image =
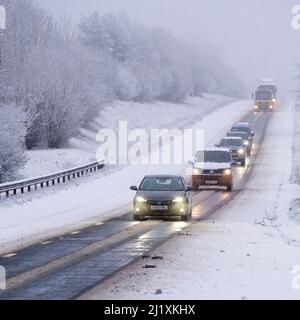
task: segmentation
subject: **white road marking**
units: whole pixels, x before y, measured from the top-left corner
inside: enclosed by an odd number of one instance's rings
[[[53,241],[45,241],[40,243],[41,245],[45,245],[53,243]]]
[[[2,258],[9,258],[13,257],[17,255],[17,253],[9,253],[11,254],[3,255]]]
[[[70,235],[76,235],[81,233],[81,231],[73,231],[75,232],[71,232]]]

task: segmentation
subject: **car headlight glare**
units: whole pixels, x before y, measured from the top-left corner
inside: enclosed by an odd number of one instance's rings
[[[139,195],[136,199],[136,202],[140,203],[144,203],[148,201],[147,200],[140,196]]]
[[[258,109],[258,105],[255,105],[254,108],[255,109],[257,110]]]
[[[250,145],[249,144],[249,141],[245,141],[244,144],[246,146]]]
[[[244,152],[244,149],[239,149],[238,152],[240,155],[244,154],[245,150]]]
[[[172,201],[175,203],[183,203],[184,202],[184,198],[182,197],[177,197]]]
[[[224,172],[225,175],[230,175],[231,173],[231,169],[226,169]]]
[[[196,168],[193,169],[193,174],[195,175],[199,175],[200,174],[200,170]]]

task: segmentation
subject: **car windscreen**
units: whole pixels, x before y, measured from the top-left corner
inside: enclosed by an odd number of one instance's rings
[[[261,85],[260,87],[259,85],[258,91],[267,91],[276,92],[277,90],[276,86],[272,85]]]
[[[140,185],[140,190],[145,191],[182,191],[184,188],[182,180],[180,177],[146,177],[142,182],[141,187]]]
[[[205,151],[203,152],[198,152],[196,156],[196,162],[207,162],[222,163],[226,163],[230,162],[230,156],[228,152],[224,151]]]
[[[239,126],[235,126],[230,130],[233,132],[244,132],[248,134],[249,135],[251,135],[251,129],[248,127]]]
[[[257,100],[261,100],[259,99],[266,100],[272,99],[272,92],[268,91],[258,91],[258,93],[257,91],[255,95],[256,99]]]
[[[243,132],[231,132],[226,134],[228,135],[226,136],[231,137],[239,137],[243,139],[244,140],[248,140],[248,134]]]
[[[222,147],[236,146],[238,147],[243,145],[243,140],[241,139],[222,139],[220,145]]]

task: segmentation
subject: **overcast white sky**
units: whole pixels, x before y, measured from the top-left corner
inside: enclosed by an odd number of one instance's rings
[[[79,20],[81,15],[86,15],[96,10],[101,13],[113,11],[125,12],[130,17],[138,22],[153,26],[162,26],[168,29],[177,37],[190,42],[192,41],[201,46],[203,37],[219,49],[226,61],[234,67],[244,82],[249,86],[249,95],[252,89],[261,77],[276,77],[280,87],[285,90],[290,90],[294,69],[293,64],[300,59],[300,30],[296,31],[291,28],[291,8],[296,4],[300,4],[300,0],[150,0],[40,0],[42,4],[58,16],[63,13],[69,15],[75,22]]]

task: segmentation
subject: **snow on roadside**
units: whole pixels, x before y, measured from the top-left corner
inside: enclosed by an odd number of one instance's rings
[[[113,217],[122,215],[130,210],[133,193],[129,189],[130,185],[138,184],[143,176],[150,173],[181,173],[187,165],[183,165],[174,167],[160,165],[154,166],[136,165],[127,167],[102,178],[68,190],[64,190],[58,193],[48,195],[43,198],[24,204],[25,205],[1,209],[0,220],[0,251],[5,252],[15,249],[18,245],[25,246],[31,243],[52,237],[66,232],[67,228],[76,228],[85,225],[89,220],[91,224],[96,219],[104,220]],[[203,118],[196,126],[205,130],[206,144],[212,144],[218,141],[221,135],[225,133],[231,125],[249,111],[249,101],[239,101],[230,104],[219,109]]]
[[[95,154],[92,152],[84,151],[79,149],[69,148],[64,149],[59,149],[31,150],[26,152],[27,162],[24,168],[20,171],[20,175],[25,179],[29,179],[34,177],[41,176],[57,172],[66,170],[95,161]]]
[[[20,172],[21,179],[28,179],[34,177],[45,175],[79,166],[96,160],[96,152],[98,145],[96,141],[96,134],[99,129],[104,128],[109,128],[117,130],[119,121],[128,121],[128,128],[134,128],[139,127],[144,129],[157,128],[167,128],[175,126],[181,128],[185,125],[192,122],[196,119],[219,107],[234,100],[233,98],[216,95],[204,94],[203,97],[190,97],[183,103],[174,103],[162,102],[148,103],[126,102],[116,101],[107,105],[91,125],[89,129],[80,129],[80,134],[76,137],[72,138],[66,148],[56,149],[30,150],[25,153],[28,160],[24,168]]]
[[[81,133],[78,137],[71,139],[70,143],[71,147],[95,153],[98,146],[96,142],[96,134],[99,129],[108,128],[117,131],[118,127],[119,121],[128,121],[128,129],[142,128],[147,131],[154,128],[176,128],[181,129],[193,123],[197,120],[199,121],[201,117],[214,110],[233,101],[235,99],[218,95],[203,94],[203,97],[190,97],[183,103],[174,103],[164,102],[148,103],[126,102],[118,101],[107,105],[91,125],[90,130],[82,129]]]
[[[292,152],[286,169],[285,178],[282,183],[278,208],[277,212],[286,212],[286,215],[281,215],[278,220],[278,224],[280,224],[281,235],[291,243],[296,242],[300,243],[300,222],[299,215],[300,205],[299,201],[300,189],[299,163],[300,159],[300,133],[299,129],[300,121],[300,105],[297,103],[292,111],[294,120],[294,126],[290,126],[291,134],[289,141],[289,145],[291,145]],[[288,181],[288,174],[290,178]]]
[[[289,201],[300,191],[289,184],[289,177],[292,161],[292,126],[294,113],[293,103],[281,107],[275,112],[268,126],[264,143],[256,160],[250,179],[245,188],[230,203],[202,222],[193,224],[182,233],[180,233],[152,253],[153,256],[161,256],[163,260],[155,261],[156,269],[147,270],[142,267],[150,261],[143,259],[133,265],[128,267],[84,296],[84,299],[229,299],[300,299],[300,292],[293,289],[292,284],[293,275],[292,271],[293,267],[300,264],[300,256],[299,245],[293,242],[287,241],[284,235],[291,231],[288,216]],[[159,288],[162,294],[155,294]]]

